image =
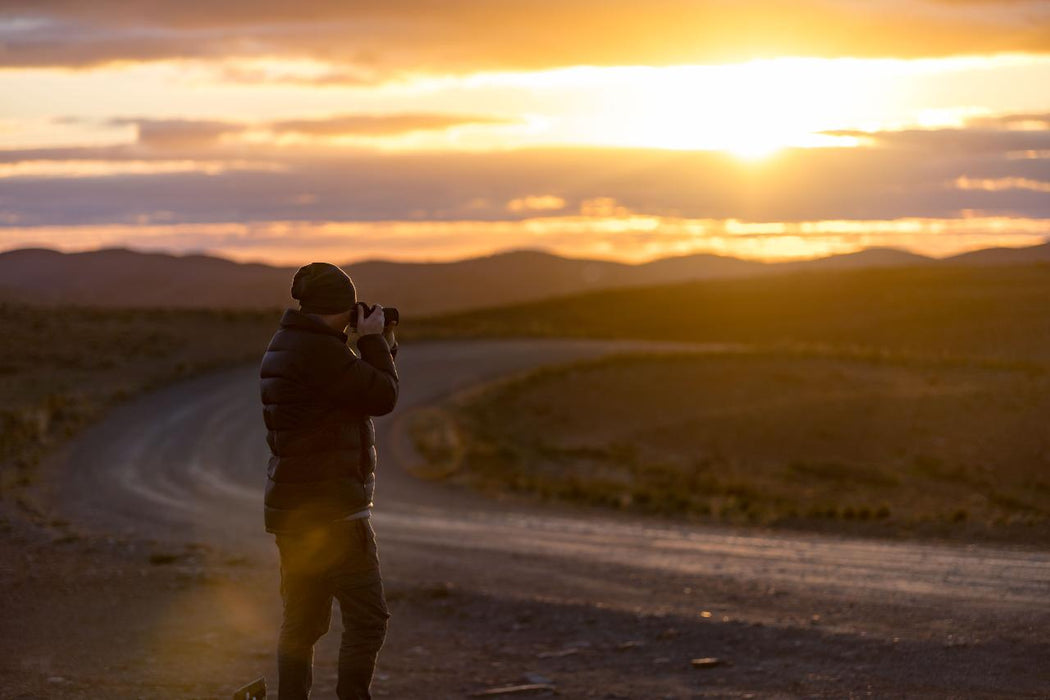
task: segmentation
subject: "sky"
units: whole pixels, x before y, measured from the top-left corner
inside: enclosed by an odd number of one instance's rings
[[[582,0],[338,0],[177,2],[173,0],[0,0],[0,250],[37,246],[73,251],[117,246],[293,265],[315,260],[450,260],[521,248],[632,262],[702,252],[772,260],[814,257],[886,245],[940,257],[982,247],[1035,245],[1050,237],[1050,2],[1022,0]]]

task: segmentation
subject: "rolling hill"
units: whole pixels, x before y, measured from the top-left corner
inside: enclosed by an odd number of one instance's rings
[[[762,347],[835,348],[839,351],[927,356],[950,362],[980,358],[998,362],[1050,364],[1050,263],[1005,266],[928,264],[916,266],[809,271],[759,277],[684,282],[636,288],[594,291],[553,299],[459,312],[418,320],[401,333],[432,337],[515,337],[528,336],[650,339],[695,342],[737,342]]]
[[[361,299],[396,306],[415,316],[513,304],[597,290],[647,286],[685,281],[756,277],[814,269],[872,268],[939,265],[954,262],[967,265],[1009,264],[1050,259],[1050,243],[1030,248],[980,251],[941,261],[894,249],[877,248],[814,260],[770,263],[706,254],[671,257],[635,265],[601,260],[567,258],[536,250],[518,250],[451,262],[420,263],[371,260],[343,265],[354,279]],[[272,308],[294,304],[288,293],[294,268],[242,263],[203,255],[180,256],[113,249],[68,254],[44,249],[23,249],[0,253],[0,299],[45,305],[56,304],[108,307],[237,308]]]

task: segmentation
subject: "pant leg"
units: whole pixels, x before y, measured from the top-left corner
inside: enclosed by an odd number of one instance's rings
[[[382,585],[375,536],[369,518],[347,522],[344,532],[347,557],[335,574],[333,584],[334,593],[339,603],[344,630],[339,653],[339,674],[337,692],[339,700],[371,700],[370,687],[378,655],[385,639],[389,615]]]
[[[316,642],[329,630],[333,597],[323,557],[317,555],[324,546],[324,539],[315,533],[307,535],[277,535],[277,542],[281,557],[281,593],[283,604],[283,620],[278,641],[278,696],[280,700],[307,700],[312,684],[313,650]]]

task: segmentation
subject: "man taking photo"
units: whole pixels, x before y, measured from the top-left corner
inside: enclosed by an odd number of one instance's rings
[[[386,636],[388,613],[382,586],[374,531],[370,522],[376,463],[375,432],[371,417],[390,413],[397,403],[399,384],[394,362],[397,351],[394,324],[386,325],[382,307],[377,304],[369,314],[358,300],[351,278],[336,265],[314,262],[299,269],[292,280],[292,297],[300,301],[300,309],[287,308],[263,357],[260,370],[263,412],[271,454],[264,502],[266,531],[274,533],[280,557],[283,618],[278,644],[278,690],[280,700],[300,700],[310,696],[314,644],[329,630],[333,598],[339,602],[344,630],[339,653],[337,695],[342,700],[368,698],[377,656]],[[349,347],[346,331],[352,319],[356,320],[358,357]]]

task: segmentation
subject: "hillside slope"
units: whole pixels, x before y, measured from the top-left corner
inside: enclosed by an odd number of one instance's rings
[[[808,263],[778,265],[705,254],[687,255],[638,264],[599,260],[566,258],[540,251],[520,250],[450,262],[420,263],[373,260],[342,265],[354,279],[362,300],[397,306],[413,316],[528,301],[591,290],[647,285],[688,280],[758,276]],[[0,298],[42,304],[71,304],[106,307],[244,308],[271,308],[293,304],[288,293],[295,268],[242,263],[201,255],[178,256],[113,249],[68,254],[44,249],[26,249],[0,253]],[[903,251],[896,256],[842,256],[812,262],[822,267],[835,267],[840,259],[849,266],[900,264]],[[928,262],[924,257],[907,258],[910,263]]]
[[[637,338],[705,342],[736,342],[754,344],[831,345],[842,348],[986,358],[1039,363],[1050,361],[1050,264],[1000,266],[931,265],[899,268],[810,271],[751,279],[712,280],[587,293],[557,299],[471,311],[419,320],[403,332],[453,337],[530,336],[612,338]]]

